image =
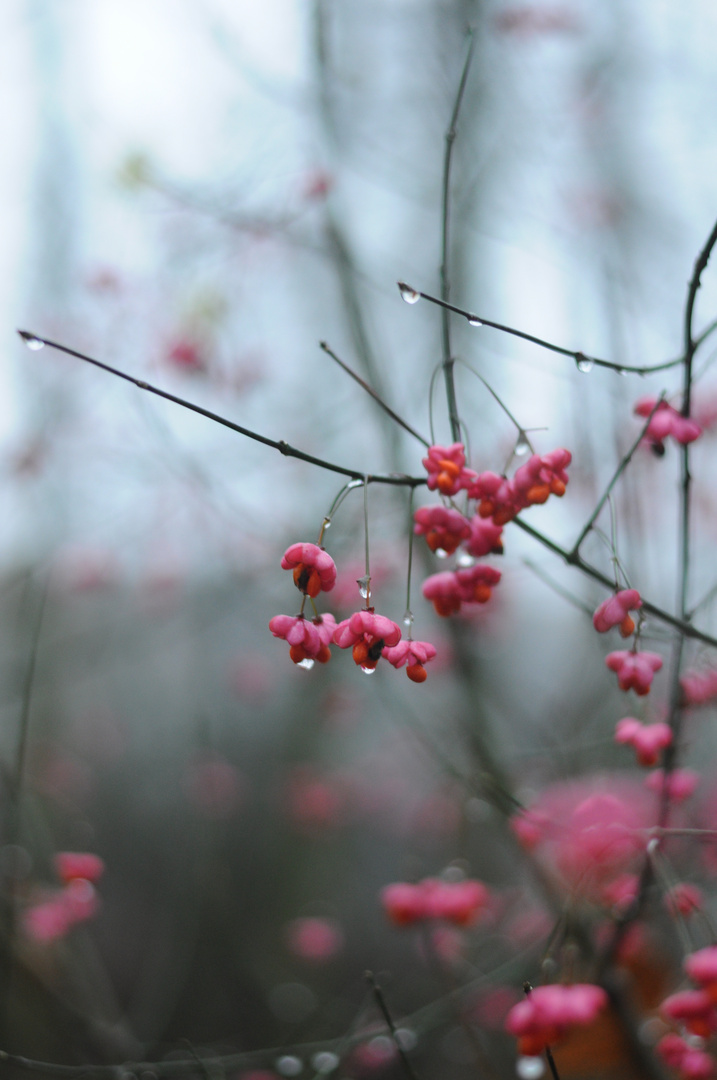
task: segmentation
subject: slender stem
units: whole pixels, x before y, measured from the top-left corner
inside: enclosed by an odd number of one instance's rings
[[[49,347],[82,360],[133,384],[137,387],[205,417],[246,437],[279,451],[283,456],[295,458],[329,471],[365,482],[414,487],[426,485],[426,478],[417,478],[399,474],[367,474],[363,471],[346,468],[308,454],[292,446],[284,440],[274,440],[242,426],[186,400],[163,390],[96,359],[61,344],[26,331],[18,330],[20,337],[27,341],[37,341]]]
[[[398,415],[368,383],[342,360],[335,353],[323,340],[319,347],[328,355],[376,401],[379,405],[395,422],[425,446],[429,448],[431,444],[412,427]]]
[[[408,633],[409,641],[412,635],[412,627],[413,617],[411,609],[411,591],[412,569],[414,542],[415,538],[413,512],[414,489],[410,489],[409,498],[409,534],[408,557],[405,619],[410,619]]]
[[[417,1076],[398,1036],[398,1032],[381,989],[371,971],[367,971],[365,977],[372,991],[377,1004],[389,1029],[392,1038],[402,1062],[405,1071],[410,1080],[417,1080]]]
[[[369,537],[368,489],[368,477],[364,484],[364,522],[365,544],[365,583],[366,593],[365,600],[367,609],[371,608],[371,587],[370,564]]]
[[[587,364],[607,368],[620,373],[633,373],[642,375],[669,369],[681,365],[684,358],[680,357],[651,366],[636,366],[620,364],[590,356],[578,350],[574,351],[555,344],[546,340],[511,327],[478,316],[443,299],[413,288],[403,283],[405,288],[409,288],[420,297],[445,309],[460,315],[469,320],[472,324],[492,328],[530,342],[555,353],[572,358],[578,364]]]
[[[665,391],[660,396],[633,444],[621,461],[596,506],[582,530],[572,549],[572,554],[577,554],[584,540],[594,524],[617,482],[629,463],[644,437],[652,419],[665,397]]]
[[[443,166],[442,193],[441,261],[440,272],[441,296],[444,303],[442,310],[442,340],[443,368],[449,417],[453,441],[461,442],[461,428],[456,399],[454,376],[454,361],[451,350],[449,314],[450,280],[449,275],[450,245],[450,183],[453,148],[457,132],[457,123],[475,46],[473,31],[469,29],[469,43],[451,118],[445,138],[445,150]]]
[[[560,1080],[559,1074],[554,1060],[552,1052],[549,1046],[546,1046],[545,1050],[545,1054],[550,1070],[552,1077],[556,1080]]]
[[[458,361],[465,367],[474,374],[485,387],[506,415],[517,429],[520,436],[526,436],[527,429],[523,428],[495,390],[479,372],[471,365],[464,361]]]

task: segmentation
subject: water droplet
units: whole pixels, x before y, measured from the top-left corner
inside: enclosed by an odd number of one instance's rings
[[[442,880],[453,883],[463,881],[467,876],[465,867],[461,865],[462,859],[455,863],[451,864],[444,868],[440,875]]]
[[[420,293],[408,285],[404,282],[398,282],[398,286],[402,299],[407,303],[412,305],[418,302],[420,298]]]
[[[314,659],[307,658],[300,661],[296,666],[310,671],[313,667],[315,662]]]
[[[365,575],[363,578],[357,579],[357,583],[361,597],[364,599],[368,599],[370,592],[370,583],[371,579],[369,575]]]
[[[357,478],[350,481],[347,485],[347,489],[354,489],[358,487],[364,487],[364,480],[360,478]]]
[[[330,517],[325,517],[322,527],[324,531],[328,530],[331,526],[332,521]]]
[[[40,339],[30,333],[23,331],[19,331],[19,335],[25,343],[27,347],[33,351],[38,351],[43,348],[45,343]]]
[[[283,1076],[288,1077],[294,1077],[300,1074],[303,1069],[303,1064],[300,1058],[293,1055],[284,1055],[276,1060],[275,1065],[276,1070]]]
[[[406,1028],[397,1028],[395,1034],[395,1038],[398,1045],[405,1051],[410,1051],[416,1047],[418,1040],[417,1034],[412,1029]]]
[[[439,559],[444,559],[448,557],[448,552],[444,549],[440,548],[436,548],[434,553]]]
[[[481,327],[485,324],[477,316],[473,315],[469,315],[466,317],[469,325],[473,327]]]
[[[361,671],[367,675],[371,675],[375,673],[376,667],[368,667],[361,664]]]
[[[523,456],[528,453],[530,449],[530,445],[525,432],[521,432],[516,443],[514,450],[515,456]]]
[[[594,365],[594,361],[580,352],[576,354],[576,365],[579,372],[584,373],[589,373],[592,369]]]
[[[628,373],[622,368],[618,366],[615,370],[618,376],[626,377]]]
[[[537,1080],[544,1075],[545,1070],[545,1066],[541,1057],[535,1056],[524,1056],[517,1059],[516,1066],[516,1072],[520,1080]]]
[[[317,1053],[313,1057],[311,1063],[316,1072],[324,1075],[334,1071],[340,1065],[340,1058],[334,1053],[327,1051]]]
[[[404,615],[403,620],[403,624],[407,627],[411,627],[414,621],[414,617],[412,612],[407,609]]]
[[[475,560],[472,556],[467,553],[463,552],[458,557],[457,562],[459,567],[464,568],[473,566],[475,564]]]

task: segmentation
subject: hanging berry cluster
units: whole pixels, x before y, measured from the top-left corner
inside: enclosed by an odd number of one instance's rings
[[[456,569],[431,575],[423,584],[423,594],[443,618],[459,612],[464,604],[486,604],[501,578],[500,570],[475,560],[503,551],[502,530],[520,511],[532,505],[544,503],[551,494],[563,496],[568,480],[566,469],[572,459],[569,451],[561,448],[543,456],[535,454],[509,478],[490,472],[479,474],[467,467],[463,443],[447,446],[432,445],[423,461],[427,474],[427,488],[439,491],[445,502],[416,510],[413,521],[413,534],[425,536],[429,548],[440,556],[452,555],[462,548]],[[413,617],[407,609],[408,638],[403,638],[400,626],[371,607],[370,571],[358,583],[367,606],[337,624],[333,615],[319,613],[314,602],[321,592],[331,592],[336,582],[336,566],[330,555],[320,546],[327,518],[316,543],[300,542],[289,546],[281,561],[282,568],[292,571],[294,583],[304,597],[298,615],[275,615],[268,624],[273,635],[288,642],[293,663],[306,668],[330,660],[330,644],[343,649],[351,648],[353,660],[364,672],[372,673],[383,658],[396,668],[404,668],[409,679],[420,684],[427,678],[426,666],[437,654],[431,642],[413,641],[411,630]],[[473,499],[473,513],[463,513],[453,503],[453,499],[464,491],[467,507]],[[304,613],[308,599],[314,614],[310,619]]]

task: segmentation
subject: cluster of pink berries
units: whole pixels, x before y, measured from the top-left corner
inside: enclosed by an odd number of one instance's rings
[[[408,926],[423,922],[442,920],[458,926],[472,925],[486,909],[489,899],[488,888],[478,880],[443,881],[439,879],[428,878],[414,884],[401,882],[388,885],[382,890],[381,899],[384,910],[390,921],[397,926]]]
[[[513,1006],[506,1019],[506,1029],[518,1039],[518,1051],[521,1056],[531,1057],[541,1055],[547,1047],[559,1042],[573,1027],[590,1025],[607,1005],[607,995],[602,988],[592,984],[579,984],[565,985],[556,984],[537,987],[531,991],[524,1000]]]
[[[717,1030],[717,946],[709,946],[687,956],[684,962],[685,972],[697,987],[679,991],[667,997],[662,1003],[660,1011],[678,1030],[670,1032],[662,1037],[657,1046],[658,1051],[667,1065],[676,1070],[681,1080],[703,1080],[714,1075],[714,1059],[703,1047],[703,1041],[711,1038]]]
[[[305,617],[302,610],[297,616],[277,615],[270,620],[269,626],[273,636],[287,641],[290,646],[290,657],[295,664],[311,668],[314,662],[326,663],[330,658],[330,645],[334,644],[343,649],[351,648],[354,662],[366,672],[374,671],[382,657],[397,668],[405,667],[410,680],[421,683],[428,676],[424,665],[436,656],[436,648],[428,642],[403,640],[400,626],[371,608],[358,611],[338,624],[332,614],[315,614],[312,620]],[[315,544],[306,542],[291,545],[283,555],[281,567],[292,571],[294,582],[301,593],[313,601],[322,592],[331,592],[336,582],[336,564],[325,550]]]
[[[606,666],[617,674],[619,687],[624,691],[633,690],[642,697],[649,693],[655,672],[661,669],[663,662],[659,655],[651,652],[637,652],[637,639],[632,650],[618,650],[608,654],[605,660]],[[598,632],[604,633],[617,626],[623,637],[629,637],[635,630],[635,622],[629,612],[639,610],[643,604],[637,589],[626,589],[618,591],[597,607],[593,617],[593,625]]]
[[[464,491],[469,500],[475,500],[476,510],[470,518],[453,506],[439,505],[418,509],[414,516],[414,533],[424,536],[430,549],[441,555],[452,555],[460,548],[469,560],[503,552],[502,528],[528,506],[545,503],[551,494],[563,496],[568,480],[566,469],[572,459],[569,450],[559,449],[541,457],[535,453],[510,479],[492,472],[477,473],[466,467],[465,447],[459,442],[446,447],[432,445],[423,461],[428,473],[427,487],[449,499]],[[490,599],[493,587],[499,583],[502,574],[492,567],[478,564],[464,566],[430,576],[423,584],[423,595],[432,602],[438,615],[445,617],[458,613],[464,604],[485,603]]]
[[[702,433],[702,428],[696,421],[684,416],[673,407],[665,401],[659,401],[654,397],[645,397],[637,400],[633,410],[636,415],[646,418],[655,410],[646,430],[645,437],[658,454],[662,454],[664,450],[664,438],[671,437],[681,445],[686,445],[696,440]]]
[[[701,671],[685,671],[680,680],[682,692],[682,701],[685,706],[694,706],[706,704],[717,696],[717,669],[708,669]]]
[[[62,889],[28,907],[23,914],[23,926],[27,936],[38,942],[50,942],[64,937],[73,926],[90,918],[97,912],[99,902],[94,885],[104,873],[104,861],[92,853],[61,852],[54,857],[54,867]]]

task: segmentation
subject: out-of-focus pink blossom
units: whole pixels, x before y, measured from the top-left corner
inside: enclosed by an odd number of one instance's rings
[[[658,1054],[669,1067],[678,1071],[681,1080],[711,1080],[714,1076],[714,1062],[711,1056],[703,1050],[691,1045],[674,1032],[669,1032],[660,1039],[656,1047]]]
[[[339,953],[343,946],[344,940],[340,926],[335,920],[315,917],[305,917],[296,919],[289,923],[286,929],[286,936],[289,949],[302,959],[317,963],[325,963]]]
[[[668,912],[675,917],[679,915],[685,917],[703,909],[704,905],[704,898],[700,889],[695,885],[688,883],[678,883],[665,894],[664,901]],[[717,971],[714,976],[714,980],[717,981]]]
[[[646,418],[655,409],[646,431],[645,438],[659,448],[664,448],[664,439],[668,437],[674,438],[676,442],[686,445],[696,440],[702,433],[702,429],[698,423],[689,417],[685,417],[666,401],[658,402],[657,397],[643,397],[636,402],[633,410],[636,415]]]
[[[629,745],[634,748],[639,764],[648,767],[656,765],[661,751],[672,743],[672,732],[668,724],[660,722],[644,726],[637,718],[627,717],[617,722],[615,733],[615,741],[624,745]]]
[[[691,670],[684,672],[680,679],[684,706],[692,706],[706,704],[717,696],[717,669],[706,669],[702,671]]]
[[[524,38],[557,33],[573,33],[581,29],[581,23],[575,12],[566,5],[547,6],[543,4],[513,4],[498,10],[493,19],[495,28],[501,32]]]
[[[243,784],[239,772],[230,762],[216,754],[207,754],[196,758],[189,766],[185,780],[185,790],[190,800],[199,811],[208,818],[219,820],[229,817],[240,804],[243,794]]]
[[[486,908],[489,896],[487,888],[481,882],[471,879],[454,882],[448,882],[437,879],[428,878],[416,884],[404,883],[395,883],[387,886],[382,890],[381,899],[384,910],[390,921],[399,926],[404,926],[427,920],[443,920],[458,926],[466,926],[475,922]]]
[[[622,774],[599,774],[587,779],[556,784],[546,789],[527,810],[512,820],[513,827],[520,837],[553,871],[557,870],[571,889],[599,900],[603,898],[605,888],[620,875],[633,872],[645,849],[645,832],[654,822],[654,804],[640,783]]]
[[[541,986],[534,989],[508,1012],[505,1028],[519,1040],[519,1054],[527,1056],[536,1056],[542,1053],[546,1047],[560,1040],[572,1027],[589,1025],[607,1005],[607,995],[603,989],[591,984]]]
[[[637,874],[622,874],[607,884],[603,890],[603,898],[618,914],[622,914],[629,909],[637,897],[639,886],[639,879]]]
[[[656,769],[645,778],[645,786],[651,790],[661,795],[667,790],[671,802],[680,803],[691,797],[699,783],[699,775],[692,770],[684,768],[674,770],[666,777],[663,769]]]
[[[299,765],[294,768],[287,781],[286,792],[288,812],[293,822],[300,830],[311,833],[339,824],[343,818],[345,806],[344,795],[337,784],[330,779],[317,774],[308,766]]]
[[[305,595],[316,598],[321,591],[328,592],[332,590],[336,581],[336,567],[334,561],[326,551],[315,544],[307,542],[301,542],[291,545],[285,552],[281,561],[282,569],[293,570],[293,580],[299,590]]]
[[[713,1001],[717,1001],[717,946],[712,945],[692,953],[685,958],[684,968],[688,976],[701,987],[708,990]]]
[[[333,187],[334,180],[331,174],[321,169],[315,169],[305,178],[303,186],[303,197],[308,200],[317,201],[325,199]]]
[[[598,632],[603,633],[615,626],[619,626],[621,635],[628,638],[635,629],[634,621],[628,613],[632,610],[637,610],[643,605],[638,591],[634,589],[626,589],[617,592],[599,605],[593,616],[593,625]]]
[[[204,373],[207,368],[207,360],[204,348],[196,341],[186,338],[182,338],[172,343],[168,348],[166,354],[166,360],[174,368],[181,371],[191,373]]]
[[[606,666],[611,670],[617,673],[619,688],[625,691],[633,689],[637,695],[643,696],[649,693],[655,672],[660,670],[663,664],[662,658],[657,654],[650,652],[636,652],[625,650],[611,652],[605,659]]]
[[[680,1022],[693,1034],[707,1039],[717,1028],[717,1013],[710,997],[704,989],[687,989],[675,993],[666,998],[660,1006],[660,1010],[663,1015],[671,1020]]]
[[[92,853],[78,852],[60,852],[55,855],[53,860],[55,871],[60,881],[66,884],[75,879],[84,879],[90,882],[96,882],[103,875],[105,868],[105,863],[100,857]]]

